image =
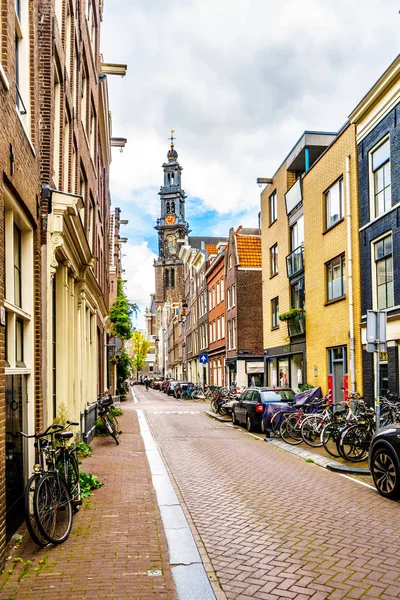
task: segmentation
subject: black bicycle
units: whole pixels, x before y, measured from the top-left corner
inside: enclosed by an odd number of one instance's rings
[[[58,469],[57,464],[57,451],[56,436],[68,437],[71,432],[63,431],[68,425],[52,424],[41,434],[28,435],[22,432],[19,433],[27,438],[34,438],[37,451],[38,463],[34,465],[34,472],[29,479],[25,489],[25,516],[28,530],[33,540],[40,546],[45,546],[49,544],[60,544],[68,538],[72,526],[73,504],[69,487],[65,479]]]
[[[119,443],[118,438],[121,433],[122,433],[119,429],[119,425],[117,419],[111,410],[114,406],[112,397],[108,394],[99,396],[97,401],[99,418],[102,419],[106,430],[113,438],[118,446]]]

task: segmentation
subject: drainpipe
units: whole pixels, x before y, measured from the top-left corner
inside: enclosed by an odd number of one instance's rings
[[[355,392],[355,351],[354,328],[354,311],[353,288],[353,277],[352,273],[353,267],[351,226],[351,214],[350,191],[350,154],[346,158],[346,180],[345,184],[346,206],[347,236],[347,261],[349,309],[349,327],[350,349],[350,362],[351,392]]]
[[[310,151],[309,147],[305,147],[305,170],[306,172],[309,171],[310,167]]]

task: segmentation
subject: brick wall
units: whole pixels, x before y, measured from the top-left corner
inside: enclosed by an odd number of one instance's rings
[[[8,81],[9,87],[0,78],[0,111],[2,125],[0,131],[0,305],[4,307],[4,267],[5,245],[4,218],[5,186],[7,187],[17,205],[29,221],[33,229],[34,277],[33,301],[34,345],[34,361],[32,367],[32,377],[34,378],[35,426],[40,428],[42,424],[41,349],[40,339],[41,329],[41,292],[39,212],[40,200],[39,145],[39,121],[36,117],[39,104],[39,82],[36,76],[38,71],[37,0],[29,2],[29,68],[30,78],[28,86],[30,99],[25,96],[24,101],[31,115],[30,124],[25,132],[21,120],[16,113],[15,90],[15,6],[14,0],[3,0],[0,18],[2,35],[0,60]],[[6,473],[5,450],[5,346],[4,327],[0,325],[0,568],[4,561],[6,522]],[[14,160],[11,165],[11,156]]]

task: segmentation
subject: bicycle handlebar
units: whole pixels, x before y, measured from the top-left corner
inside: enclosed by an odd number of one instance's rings
[[[54,423],[49,426],[43,433],[39,434],[28,435],[21,431],[20,430],[19,434],[26,438],[33,438],[38,439],[61,431],[66,429],[70,426],[79,426],[80,424],[75,422],[67,421],[65,425],[59,424]]]

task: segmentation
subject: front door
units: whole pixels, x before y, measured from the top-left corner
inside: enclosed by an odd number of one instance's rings
[[[329,387],[332,393],[334,404],[341,403],[344,399],[344,393],[342,388],[344,388],[344,377],[347,372],[347,357],[346,346],[341,346],[343,347],[332,348],[328,350],[329,372],[331,383]]]
[[[26,375],[6,375],[5,379],[6,389],[6,537],[8,541],[23,521],[24,509],[23,444],[22,438],[19,434],[19,431],[23,430],[23,411],[26,400]]]

